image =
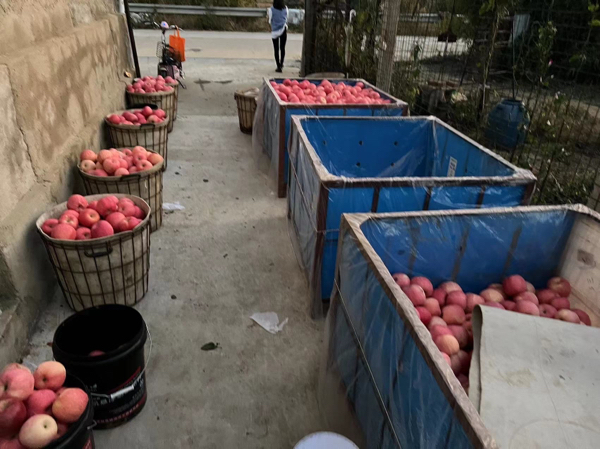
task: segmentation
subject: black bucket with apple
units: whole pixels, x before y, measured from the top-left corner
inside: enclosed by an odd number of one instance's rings
[[[65,366],[68,372],[80,378],[91,392],[96,428],[101,429],[116,427],[130,420],[140,412],[146,403],[147,396],[145,374],[145,361],[144,348],[148,335],[147,327],[141,315],[134,309],[127,306],[111,304],[90,308],[75,314],[63,321],[54,334],[53,347],[54,358]]]
[[[90,393],[87,387],[81,380],[69,373],[68,374],[64,386],[71,388],[79,388],[85,391],[90,399],[84,412],[80,418],[76,422],[69,426],[68,430],[61,436],[44,447],[44,449],[95,449],[93,433],[94,421],[94,413],[92,401]]]

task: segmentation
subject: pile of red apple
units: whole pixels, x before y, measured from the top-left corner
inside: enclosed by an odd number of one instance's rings
[[[145,106],[144,108],[137,110],[133,110],[126,111],[121,114],[111,114],[106,117],[106,120],[113,125],[119,125],[140,126],[147,123],[156,124],[162,123],[167,117],[166,112],[162,109],[153,110],[150,106]]]
[[[127,92],[139,94],[162,92],[169,92],[173,91],[173,87],[169,86],[177,83],[178,82],[169,76],[165,78],[160,75],[156,77],[148,76],[136,80],[133,84],[126,87]]]
[[[84,196],[76,194],[71,196],[67,202],[67,210],[57,219],[52,218],[45,221],[42,226],[42,232],[55,239],[68,240],[87,240],[111,236],[116,233],[130,231],[142,223],[145,216],[145,212],[130,199],[126,198],[120,198],[110,195],[89,203]]]
[[[41,363],[33,374],[27,367],[16,363],[6,366],[0,375],[0,449],[41,449],[66,433],[70,425],[78,421],[88,405],[88,394],[80,388],[63,388],[66,377],[66,368],[60,363],[53,360]]]
[[[113,148],[100,150],[97,155],[93,150],[87,149],[80,154],[80,162],[79,166],[82,171],[90,175],[99,177],[114,176],[118,177],[127,175],[152,169],[154,166],[163,162],[164,158],[157,153],[151,152],[140,146],[135,146],[133,150],[126,148],[119,150]]]
[[[318,86],[306,80],[301,81],[285,79],[281,84],[271,81],[271,84],[282,101],[291,103],[314,104],[390,104],[391,100],[381,98],[379,93],[371,88],[365,88],[364,83],[358,82],[353,86],[341,82],[334,84],[327,80],[323,80]]]
[[[396,273],[391,276],[415,307],[420,319],[429,330],[433,340],[465,389],[468,389],[468,373],[472,351],[473,338],[471,316],[476,305],[486,306],[538,316],[591,326],[591,319],[587,313],[579,309],[572,309],[568,298],[571,293],[571,285],[565,278],[555,277],[548,281],[547,288],[536,291],[533,285],[519,275],[513,275],[506,278],[502,284],[492,284],[478,294],[472,293],[464,293],[462,288],[456,282],[444,282],[435,289],[428,278],[420,276],[411,278],[403,273]]]

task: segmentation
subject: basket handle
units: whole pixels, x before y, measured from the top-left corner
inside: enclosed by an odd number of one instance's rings
[[[146,124],[141,124],[140,127],[141,129],[146,128],[155,128],[156,126],[156,124],[154,123],[144,123]]]
[[[91,258],[104,257],[110,255],[113,251],[113,250],[112,246],[108,245],[107,244],[107,249],[103,251],[97,252],[85,250],[84,253],[85,256]]]
[[[141,178],[141,174],[139,173],[132,173],[127,175],[123,175],[121,176],[122,180],[124,178],[125,180],[137,178],[137,179]],[[141,124],[140,126],[142,126]]]

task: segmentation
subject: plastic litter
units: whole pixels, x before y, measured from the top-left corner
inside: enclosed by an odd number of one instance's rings
[[[180,204],[181,203],[177,201],[173,203],[163,203],[163,210],[168,211],[178,211],[185,210],[184,206]]]
[[[255,313],[249,317],[263,328],[270,333],[275,334],[281,331],[288,321],[288,318],[285,318],[280,324],[278,314],[274,312],[266,312],[262,313]]]

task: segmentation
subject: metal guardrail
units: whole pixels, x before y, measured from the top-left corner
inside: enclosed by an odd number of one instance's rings
[[[131,13],[146,14],[169,14],[192,15],[209,15],[229,17],[246,17],[259,18],[266,17],[267,13],[265,8],[224,7],[204,6],[176,5],[156,4],[130,3],[129,5]]]

